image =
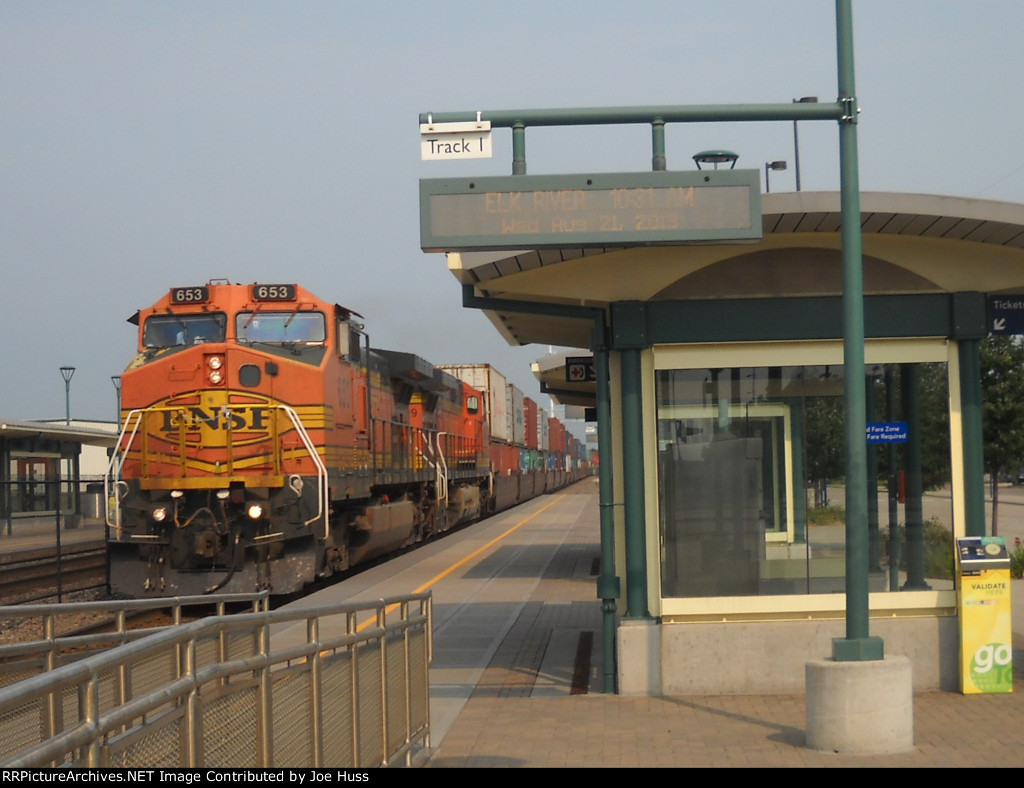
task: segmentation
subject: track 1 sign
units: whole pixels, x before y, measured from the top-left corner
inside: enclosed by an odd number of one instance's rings
[[[481,158],[492,158],[492,136],[490,121],[479,121],[464,123],[453,123],[421,124],[421,160],[443,160]]]

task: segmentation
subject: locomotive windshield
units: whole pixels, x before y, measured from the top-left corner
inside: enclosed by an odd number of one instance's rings
[[[283,312],[257,311],[255,312],[241,312],[236,315],[235,324],[236,336],[239,341],[254,343],[321,343],[326,341],[326,322],[323,312]]]
[[[152,315],[145,322],[143,333],[143,347],[155,349],[186,345],[201,344],[207,342],[224,342],[226,335],[226,315],[222,313],[204,313],[200,314],[170,314]]]

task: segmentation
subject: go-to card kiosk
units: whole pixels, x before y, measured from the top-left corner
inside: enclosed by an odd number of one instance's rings
[[[1010,561],[1003,536],[987,537],[964,537],[957,540],[959,583],[959,608],[961,628],[960,675],[961,691],[966,694],[1011,692],[1013,683],[1010,575]]]

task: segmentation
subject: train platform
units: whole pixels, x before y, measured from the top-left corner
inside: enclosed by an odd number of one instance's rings
[[[20,516],[13,519],[9,531],[5,520],[0,528],[0,565],[6,560],[15,558],[23,560],[37,553],[52,553],[59,539],[63,550],[76,547],[89,548],[104,546],[106,530],[104,520],[96,518],[60,518],[59,525],[55,514],[34,516]]]
[[[914,750],[896,755],[860,756],[814,751],[805,748],[806,709],[804,696],[628,697],[603,692],[601,615],[595,587],[599,552],[597,479],[587,479],[562,492],[552,493],[451,535],[294,604],[309,605],[389,596],[430,588],[434,597],[435,657],[431,673],[431,747],[416,760],[425,768],[521,767],[980,767],[1024,767],[1024,650],[1024,581],[1013,580],[1015,692],[980,696],[934,691],[914,694]]]

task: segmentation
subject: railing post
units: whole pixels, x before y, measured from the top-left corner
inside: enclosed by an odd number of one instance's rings
[[[257,731],[257,765],[262,768],[270,768],[273,763],[273,746],[272,681],[269,657],[271,651],[269,619],[265,618],[259,629],[259,654],[263,659],[263,664],[259,671],[258,688]]]
[[[359,730],[360,716],[360,708],[358,670],[358,644],[353,641],[348,646],[350,657],[350,704],[352,747],[352,766],[357,768],[360,764],[360,734]],[[358,631],[354,612],[348,612],[346,626],[346,633],[349,637],[356,635]]]
[[[89,679],[85,688],[84,701],[85,720],[90,729],[96,731],[100,717],[99,698],[99,680],[98,675],[94,673]],[[99,735],[94,735],[86,749],[86,765],[90,768],[96,768],[100,766],[100,754]]]
[[[54,689],[47,694],[45,708],[41,710],[43,714],[43,735],[48,738],[55,736],[59,727],[62,727],[62,712],[63,706],[60,700],[60,689]],[[46,669],[48,673],[57,667],[54,612],[44,616],[43,621],[44,639],[48,641],[48,647],[46,657]]]
[[[184,723],[184,732],[185,738],[182,749],[185,762],[184,767],[193,768],[200,768],[203,764],[203,760],[199,738],[199,732],[201,728],[198,717],[202,707],[199,695],[199,687],[196,681],[196,642],[194,633],[184,645],[184,673],[192,679],[192,684],[186,700],[186,711]]]
[[[310,690],[312,725],[312,759],[314,768],[323,768],[323,735],[322,662],[321,651],[319,647],[319,616],[307,619],[307,643],[316,646],[311,658],[310,679]]]
[[[386,608],[381,599],[377,612],[377,625],[380,632],[379,664],[380,676],[380,693],[379,700],[381,708],[381,716],[382,754],[383,766],[388,766],[389,744],[389,722],[388,705],[389,689],[388,684],[387,651]]]
[[[412,708],[411,695],[412,691],[411,670],[412,659],[410,638],[411,634],[409,624],[409,601],[403,601],[400,606],[400,616],[403,627],[403,667],[405,739],[406,761],[406,767],[411,766],[411,758]]]

